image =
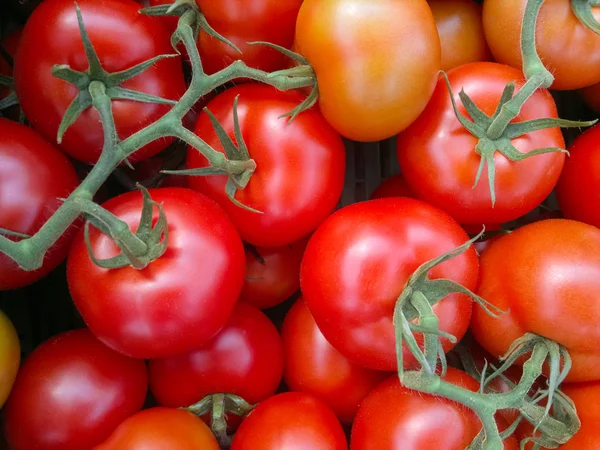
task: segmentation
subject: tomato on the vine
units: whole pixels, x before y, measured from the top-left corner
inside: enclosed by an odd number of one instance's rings
[[[20,342],[16,330],[8,317],[0,310],[0,409],[3,406],[11,390],[16,377],[20,363]]]
[[[405,197],[414,198],[414,194],[410,190],[402,174],[397,174],[388,178],[381,183],[371,195],[369,199],[374,199],[392,197]]]

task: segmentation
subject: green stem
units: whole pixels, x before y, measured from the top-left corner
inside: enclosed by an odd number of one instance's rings
[[[226,407],[225,403],[226,395],[221,393],[217,393],[212,396],[211,428],[218,441],[221,448],[228,448],[231,444],[231,439],[227,433]]]

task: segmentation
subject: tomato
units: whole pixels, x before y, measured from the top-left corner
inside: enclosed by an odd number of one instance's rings
[[[545,66],[556,78],[551,88],[561,90],[570,90],[585,87],[600,81],[600,36],[579,22],[571,8],[571,2],[567,0],[545,0],[539,14],[536,32],[536,49]],[[527,0],[485,0],[483,7],[483,24],[487,42],[496,61],[521,69],[522,61],[520,46],[521,29]],[[600,20],[600,8],[592,8],[596,20]]]
[[[451,101],[445,81],[441,76],[435,91],[426,109],[416,122],[397,138],[397,153],[401,169],[409,187],[417,197],[446,211],[461,224],[504,223],[517,218],[531,211],[549,195],[558,180],[564,163],[565,154],[557,152],[542,154],[516,162],[510,161],[498,152],[494,156],[496,167],[495,181],[496,203],[492,205],[487,169],[483,171],[477,187],[473,189],[481,157],[474,151],[478,140],[460,124],[453,111]],[[458,107],[463,114],[467,114],[458,95],[462,88],[483,112],[491,116],[494,112],[506,84],[516,80],[518,90],[525,81],[521,72],[508,66],[485,62],[464,65],[453,70],[448,73]],[[538,148],[553,147],[564,148],[564,140],[559,127],[532,132],[512,140],[512,144],[521,152],[525,153]],[[556,106],[548,90],[538,90],[524,105],[514,122],[557,117]]]
[[[446,71],[467,63],[491,60],[491,55],[485,39],[482,22],[482,6],[472,0],[427,0],[436,22],[442,48],[442,58],[441,69]]]
[[[504,355],[512,343],[527,332],[534,333],[557,342],[567,349],[573,361],[573,366],[567,377],[567,381],[582,381],[595,380],[600,369],[600,350],[595,343],[600,339],[600,329],[595,325],[600,319],[600,304],[596,294],[600,288],[600,230],[590,225],[568,220],[554,219],[532,223],[498,239],[481,255],[481,271],[478,294],[497,307],[509,313],[493,319],[478,308],[474,310],[471,327],[474,336],[485,349],[496,357]]]
[[[296,49],[305,56],[315,70],[319,88],[319,106],[328,122],[345,137],[359,141],[378,141],[392,136],[403,130],[415,120],[425,107],[434,89],[441,60],[440,41],[431,11],[425,0],[380,0],[375,3],[371,0],[305,0],[300,10],[296,27]]]
[[[347,450],[348,446],[344,432],[334,413],[323,403],[310,395],[302,393],[288,392],[271,397],[260,404],[247,416],[240,426],[233,439],[231,450],[271,450],[294,449],[329,450]]]
[[[145,361],[131,359],[113,351],[100,342],[85,328],[61,334],[43,343],[30,354],[19,372],[12,392],[5,407],[5,429],[8,442],[12,450],[27,450],[41,448],[45,450],[85,450],[103,442],[121,422],[141,409],[145,401],[148,383]]]
[[[595,84],[587,87],[579,91],[580,95],[584,98],[583,99],[589,108],[590,107],[593,111],[598,112],[600,111],[600,82]]]
[[[245,271],[243,246],[238,234],[223,210],[205,196],[184,188],[165,188],[149,190],[153,200],[163,205],[169,228],[167,252],[142,270],[130,267],[108,270],[96,266],[89,257],[82,230],[73,243],[67,262],[67,276],[70,292],[77,308],[94,334],[111,348],[133,357],[154,358],[169,356],[185,352],[202,345],[212,338],[228,321],[243,285]],[[142,205],[142,193],[130,192],[109,200],[102,206],[135,229],[139,223]],[[119,252],[112,239],[90,226],[91,244],[96,257],[102,259],[116,256]],[[154,221],[159,216],[154,207]]]
[[[87,70],[88,65],[80,35],[74,5],[71,0],[52,0],[43,2],[32,14],[26,25],[16,57],[14,71],[17,92],[24,112],[31,123],[48,141],[55,142],[59,125],[66,110],[78,93],[76,87],[52,75],[51,69],[56,64],[69,64],[72,69],[80,71]],[[173,53],[168,32],[158,18],[138,14],[139,4],[129,0],[81,0],[77,2],[81,9],[87,32],[105,70],[115,72],[127,69],[159,55]],[[123,83],[122,87],[174,100],[178,100],[185,90],[180,58],[169,58],[156,63],[141,74]],[[94,163],[100,155],[104,139],[98,112],[92,108],[88,108],[67,131],[60,147],[74,158],[87,163]],[[123,140],[163,116],[171,106],[125,100],[113,100],[112,106],[117,132]],[[172,142],[172,138],[164,138],[151,143],[139,150],[128,159],[132,162],[139,161],[159,152]]]
[[[240,300],[253,305],[261,309],[271,308],[283,302],[300,289],[299,272],[303,254],[308,240],[304,239],[292,244],[276,248],[264,248],[246,249],[246,261],[247,267],[245,283],[240,296]]]
[[[171,35],[176,30],[179,21],[179,17],[169,16],[165,16],[160,18],[163,22],[163,23],[168,30]],[[149,0],[149,6],[157,6],[171,4],[175,2],[172,0]],[[185,45],[180,49],[185,52]]]
[[[20,342],[16,331],[13,325],[7,316],[0,310],[0,409],[3,406],[11,390],[19,369],[20,361]]]
[[[233,105],[235,97],[239,95],[239,113],[240,127],[251,158],[255,160],[257,168],[247,186],[237,192],[235,198],[242,203],[263,213],[259,214],[240,207],[231,202],[225,192],[226,176],[194,177],[189,178],[189,186],[215,199],[228,213],[238,229],[243,239],[253,245],[265,247],[278,247],[297,241],[310,233],[332,212],[340,198],[343,187],[345,168],[345,151],[342,139],[327,123],[316,109],[302,113],[290,124],[287,118],[278,118],[293,109],[301,100],[301,94],[293,92],[281,92],[269,86],[257,84],[243,84],[230,89],[219,95],[208,104],[208,108],[216,117],[234,140]],[[223,148],[206,113],[201,113],[194,132],[214,148],[222,152]],[[189,169],[207,166],[208,160],[197,151],[189,148],[187,162]]]
[[[309,393],[317,397],[328,405],[342,423],[350,424],[353,420],[360,403],[379,383],[389,376],[388,373],[369,370],[352,363],[329,344],[317,326],[304,301],[299,299],[285,317],[282,330],[285,360],[284,380],[290,390]]]
[[[374,199],[390,197],[407,197],[414,198],[403,177],[402,174],[397,174],[392,176],[387,179],[371,194],[370,199]]]
[[[162,450],[166,449],[189,450],[221,450],[216,439],[206,424],[192,414],[183,410],[157,407],[142,411],[124,421],[114,432],[106,442],[94,448],[94,450]]]
[[[566,161],[556,189],[557,199],[565,218],[581,221],[600,228],[600,212],[597,205],[600,200],[600,146],[598,142],[600,138],[600,126],[596,125],[582,133],[569,147],[570,156]]]
[[[398,377],[394,375],[379,385],[361,404],[352,429],[351,450],[392,450],[401,448],[403,450],[462,450],[467,448],[481,429],[481,423],[473,411],[464,406],[444,398],[409,390],[400,384]],[[475,392],[479,389],[479,383],[467,374],[449,366],[444,380]],[[515,438],[511,437],[505,441],[504,450],[517,450],[519,446]]]
[[[371,369],[395,371],[397,366],[393,320],[394,307],[409,277],[420,265],[465,243],[469,239],[463,229],[445,213],[420,201],[407,198],[388,198],[354,204],[337,211],[320,226],[309,241],[301,266],[301,289],[306,303],[323,335],[337,350],[354,363]],[[453,294],[436,303],[433,308],[439,318],[439,328],[460,339],[467,330],[473,302],[464,295]],[[430,273],[431,279],[442,278],[450,279],[470,289],[475,289],[478,276],[478,262],[475,250],[471,248],[459,256],[434,268]],[[406,367],[414,367],[417,361],[405,347],[404,360]],[[453,345],[448,339],[442,339],[443,348],[447,352]]]
[[[34,235],[61,204],[60,198],[66,198],[80,183],[74,168],[65,156],[31,129],[15,122],[0,118],[0,161],[0,212],[0,228],[28,235]],[[16,263],[4,254],[0,254],[0,290],[14,289],[28,285],[42,278],[62,262],[66,256],[75,231],[74,226],[51,247],[46,254],[42,267],[34,271],[21,270]]]
[[[302,0],[234,0],[226,2],[216,2],[212,0],[195,0],[209,23],[217,32],[237,46],[242,52],[241,54],[226,44],[213,38],[201,31],[198,38],[198,45],[205,73],[212,74],[226,67],[236,60],[243,60],[248,66],[271,72],[277,70],[286,68],[288,60],[284,55],[277,51],[262,45],[249,45],[248,42],[265,41],[291,49],[294,39],[296,21]]]

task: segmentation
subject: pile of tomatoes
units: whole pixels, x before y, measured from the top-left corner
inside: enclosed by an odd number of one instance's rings
[[[600,449],[600,324],[600,125],[592,126],[600,108],[600,35],[590,17],[600,19],[600,6],[589,0],[432,0],[62,0],[24,1],[0,6],[0,309],[0,364],[1,450],[221,450],[452,450],[497,448],[484,444],[490,426],[501,434],[504,449],[528,448]],[[340,207],[341,192],[356,189],[346,181],[347,145],[393,139],[401,172],[385,180],[367,200]],[[516,407],[498,410],[490,424],[464,396],[510,394],[533,370],[522,356],[489,383],[482,382],[525,335],[544,342],[557,365],[541,363]],[[550,89],[535,88],[501,127],[497,127],[538,69],[521,46],[523,22],[533,3],[540,3],[534,49],[553,79]],[[35,325],[35,349],[26,348],[26,330],[18,329],[23,309],[66,304],[67,325],[55,330],[43,313]],[[464,394],[412,390],[403,383],[405,371],[437,378]],[[552,400],[553,394],[574,416],[562,415],[558,403],[548,404],[549,416],[527,417],[527,404]],[[421,299],[397,306],[407,289],[416,289],[419,270],[433,262],[419,291]],[[441,350],[431,360],[430,335],[438,336]],[[408,332],[425,356],[398,338]]]

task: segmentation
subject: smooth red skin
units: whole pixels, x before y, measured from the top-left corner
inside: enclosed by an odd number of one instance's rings
[[[231,393],[241,397],[251,404],[259,403],[276,392],[281,380],[283,371],[283,347],[278,331],[269,319],[258,309],[250,305],[239,302],[236,307],[227,325],[212,339],[204,345],[190,352],[168,358],[151,360],[149,364],[150,387],[158,403],[165,406],[180,407],[192,405],[208,395],[215,393]]]
[[[76,172],[69,160],[55,147],[47,142],[33,130],[21,124],[0,118],[0,228],[31,235],[35,234],[61,204],[59,198],[66,198],[78,186],[79,182]],[[34,271],[24,271],[8,256],[0,253],[0,290],[16,289],[30,284],[44,277],[64,260],[74,235],[75,228],[71,227],[50,249],[46,254],[42,267]]]
[[[287,392],[272,397],[259,404],[243,421],[233,438],[231,450],[341,450],[348,450],[348,445],[343,429],[335,415],[323,402],[308,394],[292,392]]]
[[[503,356],[513,342],[527,332],[535,333],[559,343],[568,350],[574,364],[566,379],[571,382],[595,380],[600,370],[600,350],[596,344],[600,338],[600,329],[596,325],[600,320],[600,301],[596,293],[600,290],[600,230],[592,226],[578,222],[559,219],[553,219],[532,223],[496,240],[481,256],[481,270],[478,294],[494,305],[508,313],[492,320],[481,308],[474,308],[471,329],[476,340],[495,357]]]
[[[302,299],[298,299],[286,316],[281,330],[284,347],[285,362],[284,380],[288,388],[292,391],[305,392],[313,395],[327,404],[343,424],[351,424],[362,401],[379,383],[389,376],[389,373],[369,370],[352,363],[335,349],[325,338],[317,326],[308,308]]]
[[[195,0],[209,23],[218,33],[235,44],[242,52],[241,54],[228,45],[209,36],[201,30],[198,39],[198,45],[205,73],[211,74],[223,69],[236,60],[241,60],[251,67],[261,69],[269,72],[286,68],[289,59],[279,52],[263,45],[249,45],[248,42],[264,41],[279,45],[286,48],[291,49],[294,41],[296,19],[303,0],[232,0],[217,2],[213,0]]]
[[[5,431],[7,440],[12,450],[42,449],[47,450],[87,450],[103,442],[121,422],[141,409],[145,401],[148,384],[145,361],[132,359],[113,351],[100,342],[85,328],[61,334],[43,343],[31,353],[21,368],[5,409]]]
[[[477,140],[458,121],[452,109],[451,101],[445,81],[440,77],[435,91],[426,109],[410,127],[398,136],[397,155],[407,184],[417,197],[446,211],[461,224],[502,223],[518,218],[534,209],[549,195],[559,178],[565,159],[565,154],[556,152],[536,156],[513,163],[496,151],[494,158],[496,165],[496,177],[495,181],[496,203],[492,208],[487,171],[483,171],[477,187],[473,190],[480,159],[475,150]],[[466,92],[483,112],[489,115],[493,114],[506,84],[516,80],[518,90],[524,81],[522,73],[516,69],[499,64],[482,62],[463,65],[447,73],[460,111],[468,116],[458,96],[461,87]],[[519,116],[512,122],[519,122],[541,118],[557,118],[555,101],[547,90],[538,90],[524,105]],[[540,130],[512,140],[513,145],[521,152],[526,153],[536,148],[553,147],[564,148],[564,140],[559,127],[545,130]]]
[[[94,450],[164,450],[168,449],[187,450],[220,450],[218,443],[208,426],[194,415],[186,411],[177,409],[155,407],[138,413],[122,423],[105,443],[94,448]]]
[[[392,197],[405,197],[414,198],[414,194],[410,190],[403,177],[402,174],[396,174],[386,179],[382,183],[371,195],[369,199],[374,199]]]
[[[600,228],[600,210],[598,206],[600,202],[600,126],[595,126],[582,133],[569,147],[570,156],[566,161],[560,178],[556,188],[557,199],[565,218],[584,222]]]
[[[352,428],[351,450],[464,450],[481,430],[481,423],[473,411],[459,404],[444,398],[409,390],[401,385],[396,374],[382,383],[362,402]],[[479,383],[467,374],[449,366],[444,380],[475,392],[479,389]],[[519,448],[513,436],[505,442],[504,450],[515,450]]]
[[[208,104],[208,109],[213,113],[233,139],[233,104],[235,97],[239,95],[238,112],[242,134],[251,158],[255,160],[257,168],[246,187],[236,193],[236,200],[263,213],[259,214],[237,206],[230,201],[225,192],[226,176],[189,177],[189,186],[216,200],[228,213],[245,241],[259,247],[278,247],[300,240],[316,228],[336,207],[343,188],[345,169],[345,151],[342,139],[329,125],[316,109],[303,112],[290,125],[287,119],[278,117],[290,111],[302,101],[303,96],[296,92],[281,92],[267,85],[243,84],[230,89],[219,95]],[[206,113],[201,113],[194,132],[215,149],[222,152],[222,147]],[[188,149],[187,165],[190,169],[207,166],[208,162],[197,150]]]
[[[165,254],[140,271],[132,267],[109,270],[98,267],[90,260],[82,230],[74,240],[67,262],[67,280],[75,305],[88,326],[97,337],[111,348],[130,356],[141,358],[155,358],[175,355],[197,348],[210,340],[229,320],[243,284],[245,270],[243,245],[233,225],[221,208],[205,196],[184,188],[163,188],[149,190],[153,200],[162,205],[169,225],[168,247]],[[135,191],[118,196],[102,205],[134,229],[139,225],[142,203],[142,193]],[[119,250],[111,239],[90,226],[91,244],[96,257],[102,259],[116,256]],[[154,221],[159,216],[154,207]]]
[[[167,16],[163,17],[160,17],[169,32],[171,34],[176,30],[179,21],[179,17],[172,17]],[[157,6],[175,3],[173,0],[149,0],[149,6]],[[143,1],[137,0],[138,2],[143,4]]]
[[[247,267],[245,283],[239,300],[253,305],[261,309],[271,308],[283,302],[300,289],[300,267],[302,259],[308,240],[303,238],[302,240],[285,246],[274,248],[255,248],[264,261],[263,265],[251,251],[246,250],[246,263]]]
[[[51,142],[56,142],[58,127],[67,108],[78,93],[74,86],[53,76],[51,70],[54,64],[69,64],[73,69],[82,71],[88,68],[72,0],[52,0],[43,2],[30,17],[25,28],[15,61],[14,69],[16,88],[24,112],[35,129]],[[104,69],[110,72],[125,70],[158,55],[173,54],[168,31],[161,23],[159,18],[146,16],[138,13],[140,5],[131,0],[82,0],[78,2],[86,28]],[[156,63],[143,73],[123,83],[122,87],[177,101],[185,90],[180,58],[169,58]],[[93,163],[99,158],[104,140],[98,111],[89,107],[67,131],[60,146],[62,150],[81,162]],[[170,106],[115,99],[111,104],[119,137],[124,139],[158,119],[170,110]],[[140,161],[157,153],[165,148],[172,142],[172,138],[161,138],[139,150],[128,158],[132,162]]]
[[[406,198],[387,198],[354,204],[337,211],[320,226],[309,241],[301,266],[301,287],[305,301],[325,337],[337,350],[354,363],[370,369],[396,371],[395,332],[392,319],[394,307],[410,275],[422,264],[465,243],[469,239],[462,228],[445,213],[420,201]],[[439,329],[450,333],[460,340],[468,328],[473,301],[464,295],[452,294],[434,305],[433,309],[440,320]],[[475,250],[471,248],[465,253],[431,270],[430,277],[451,279],[470,289],[475,289],[478,276],[478,262]],[[404,367],[415,367],[416,361],[406,346],[404,352]],[[441,339],[446,352],[454,346],[449,340]]]

